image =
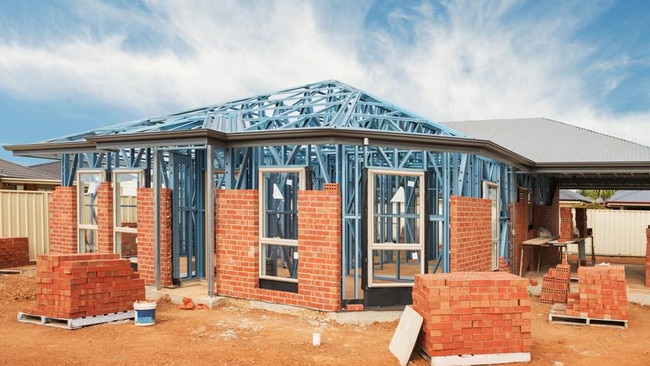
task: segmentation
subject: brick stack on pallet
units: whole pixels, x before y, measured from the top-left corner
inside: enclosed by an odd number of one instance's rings
[[[132,270],[129,259],[120,259],[118,254],[73,254],[69,255],[43,255],[38,257],[36,277],[37,287],[37,304],[33,307],[24,309],[23,313],[41,316],[64,319],[73,319],[128,311],[133,309],[134,300],[145,300],[145,292],[144,281]]]
[[[622,265],[601,265],[603,264],[592,267],[580,267],[578,271],[578,293],[569,298],[565,315],[569,316],[596,319],[616,320],[627,321],[628,317],[628,303],[626,289],[625,267]]]
[[[531,340],[531,309],[529,295],[527,291],[528,280],[505,272],[457,272],[451,273],[416,275],[413,293],[413,309],[423,317],[423,326],[420,338],[420,347],[429,356],[433,358],[446,357],[458,357],[458,355],[518,355],[515,361],[504,359],[494,360],[499,362],[524,362],[530,360]]]
[[[554,268],[550,268],[547,273],[543,276],[541,293],[539,302],[546,304],[566,303],[568,298],[570,282],[570,265],[565,263],[559,264]]]

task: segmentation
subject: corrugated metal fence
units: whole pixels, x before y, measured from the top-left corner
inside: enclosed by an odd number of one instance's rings
[[[49,252],[49,223],[48,216],[49,192],[37,191],[26,191],[0,190],[0,237],[28,237],[30,260],[36,260],[36,255],[45,254]]]
[[[637,256],[644,257],[646,254],[646,246],[647,242],[646,233],[646,229],[650,223],[650,211],[620,210],[597,210],[589,209],[587,213],[588,227],[593,229],[595,248],[596,255],[621,256]],[[592,252],[588,240],[586,244],[587,253]]]

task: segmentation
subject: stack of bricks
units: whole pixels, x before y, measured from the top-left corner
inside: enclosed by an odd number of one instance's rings
[[[578,294],[570,297],[567,304],[566,316],[600,319],[615,320],[628,320],[628,305],[626,289],[625,267],[622,265],[598,265],[593,267],[580,267],[578,271]]]
[[[562,303],[566,303],[568,298],[570,282],[570,265],[566,263],[559,264],[554,268],[550,268],[548,272],[543,276],[542,287],[539,303],[549,304]]]
[[[27,237],[16,237],[14,238],[0,238],[0,268],[6,268],[22,266],[30,264],[29,254],[28,239]]]
[[[416,275],[413,291],[413,309],[423,317],[423,326],[420,338],[421,347],[430,357],[465,355],[463,354],[484,355],[530,352],[532,343],[531,334],[531,309],[529,295],[527,291],[528,280],[518,276],[503,272],[456,272],[451,273]]]
[[[145,292],[144,281],[132,270],[128,259],[120,259],[118,254],[99,254],[42,255],[38,257],[36,277],[37,287],[37,304],[33,307],[24,309],[23,313],[56,318],[71,319],[115,313],[133,310],[134,301],[145,299]]]

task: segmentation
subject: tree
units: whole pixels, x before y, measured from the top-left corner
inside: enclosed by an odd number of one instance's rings
[[[600,203],[604,202],[605,201],[616,193],[616,190],[606,189],[589,189],[585,190],[582,190],[578,192],[580,194],[584,196],[592,199],[597,202],[598,202],[600,198]]]

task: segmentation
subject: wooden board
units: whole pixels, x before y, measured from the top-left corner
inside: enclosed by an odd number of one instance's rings
[[[544,245],[559,238],[559,236],[553,236],[551,237],[538,237],[530,239],[527,240],[522,242],[523,245]]]

